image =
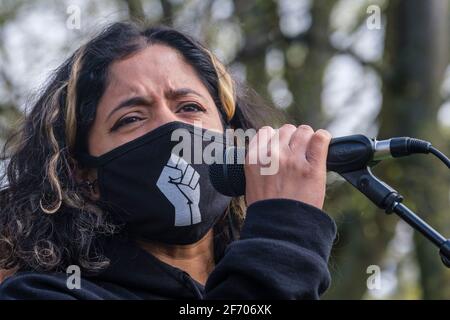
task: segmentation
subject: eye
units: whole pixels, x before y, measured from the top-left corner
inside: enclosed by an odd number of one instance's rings
[[[121,119],[112,127],[110,131],[114,131],[125,125],[127,125],[131,123],[143,120],[143,118],[136,116],[129,116],[131,117],[126,117]]]
[[[195,103],[187,103],[183,105],[177,110],[177,113],[190,112],[205,112],[205,109],[201,106]]]

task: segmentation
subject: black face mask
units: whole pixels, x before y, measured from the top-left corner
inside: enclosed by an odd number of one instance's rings
[[[101,205],[111,212],[116,220],[125,224],[125,228],[133,238],[170,244],[191,244],[200,240],[214,225],[223,214],[230,202],[231,198],[218,193],[211,184],[208,172],[208,165],[202,160],[200,165],[194,159],[198,159],[198,150],[194,150],[194,144],[204,150],[207,146],[215,148],[211,144],[224,144],[220,141],[203,141],[202,137],[206,130],[181,122],[170,122],[159,127],[98,157],[83,153],[78,155],[79,161],[87,167],[96,167],[97,169]],[[190,138],[191,144],[182,143],[191,147],[191,160],[187,151],[173,153],[175,145],[179,145],[180,140],[172,141],[171,136],[175,129],[184,129]]]

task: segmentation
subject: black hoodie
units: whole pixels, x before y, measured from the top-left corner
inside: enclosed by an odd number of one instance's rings
[[[330,276],[327,266],[328,259],[337,228],[332,219],[322,211],[312,206],[298,201],[283,199],[272,199],[255,202],[247,208],[247,216],[240,235],[240,239],[230,243],[204,286],[192,279],[186,272],[162,262],[133,243],[116,238],[107,245],[104,252],[111,262],[110,266],[102,272],[94,276],[82,276],[81,289],[69,289],[67,285],[68,275],[64,273],[19,272],[5,280],[0,286],[0,299],[317,299],[330,285]]]

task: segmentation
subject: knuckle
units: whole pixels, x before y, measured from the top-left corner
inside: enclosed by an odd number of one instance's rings
[[[307,136],[303,133],[305,132],[300,132],[297,130],[295,134],[294,133],[291,139],[291,143],[295,144],[297,146],[302,146],[307,144],[308,142]]]
[[[296,130],[296,126],[295,126],[291,124],[284,124],[280,129],[280,131],[289,131]]]
[[[312,127],[308,125],[304,124],[301,125],[300,126],[299,124],[298,129],[308,131],[314,131]]]
[[[314,134],[318,139],[322,141],[326,141],[331,140],[331,135],[328,131],[323,129],[318,129]]]
[[[258,133],[266,131],[270,131],[268,132],[275,130],[270,126],[266,126],[268,125],[261,127],[258,131]]]

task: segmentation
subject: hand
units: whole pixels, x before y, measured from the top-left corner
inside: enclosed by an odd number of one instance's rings
[[[171,156],[163,169],[157,182],[158,187],[175,208],[175,226],[186,226],[195,224],[201,222],[201,216],[199,208],[200,193],[199,174],[194,168],[183,159],[172,153]]]
[[[286,124],[277,130],[267,126],[260,129],[250,142],[246,159],[245,171],[246,183],[246,201],[248,205],[259,200],[278,198],[292,199],[306,203],[321,209],[324,203],[326,183],[326,161],[331,135],[325,130],[314,131],[310,126],[304,125],[297,127],[290,124]],[[264,170],[267,169],[267,161],[263,158],[270,159],[271,166],[278,161],[275,174],[264,174]]]

